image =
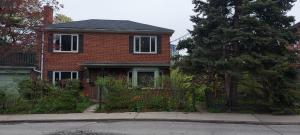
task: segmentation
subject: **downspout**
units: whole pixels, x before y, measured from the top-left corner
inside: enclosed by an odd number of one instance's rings
[[[44,30],[42,33],[42,40],[41,47],[41,51],[40,55],[41,53],[40,66],[40,70],[39,70],[36,68],[35,68],[32,70],[40,74],[40,79],[43,80],[43,75],[44,61]]]
[[[39,70],[36,69],[38,68],[35,68],[32,70],[38,73],[41,73],[41,71]]]
[[[41,64],[40,62],[41,66],[41,70],[40,68],[41,72],[40,70],[40,76],[41,80],[43,80],[43,76],[44,62],[44,41],[45,43],[44,30],[42,33],[42,41],[41,54],[41,62],[40,60]]]

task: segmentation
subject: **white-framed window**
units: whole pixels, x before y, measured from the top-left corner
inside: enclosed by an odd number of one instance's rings
[[[148,54],[148,53],[152,54],[156,54],[157,52],[157,36],[134,36],[134,53],[141,53]]]
[[[162,88],[163,86],[162,80],[163,72],[161,71],[157,68],[133,68],[132,70],[128,72],[128,77],[127,77],[129,85],[131,86],[143,88]]]
[[[79,35],[77,34],[54,34],[53,40],[54,48],[53,47],[54,52],[69,52],[78,53],[79,47]]]
[[[78,71],[53,71],[52,78],[53,84],[55,84],[61,80],[65,80],[72,79],[70,80],[74,79],[78,79],[79,78]]]

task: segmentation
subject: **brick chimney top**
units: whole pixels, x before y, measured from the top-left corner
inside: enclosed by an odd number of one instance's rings
[[[44,5],[43,14],[43,25],[46,26],[53,23],[53,8],[51,6],[47,5],[45,7]]]

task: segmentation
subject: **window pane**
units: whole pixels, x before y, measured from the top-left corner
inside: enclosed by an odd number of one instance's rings
[[[61,39],[62,37],[61,46],[61,51],[71,51],[71,35],[62,35]]]
[[[151,52],[155,52],[155,48],[156,42],[155,37],[151,37]]]
[[[139,37],[135,37],[135,51],[138,52],[139,52],[139,51],[140,38]]]
[[[70,79],[71,79],[71,72],[61,72],[61,80]]]
[[[56,50],[60,50],[60,36],[59,35],[55,35],[54,38],[54,49]]]
[[[55,74],[54,75],[55,81],[58,81],[59,79],[59,72],[54,72]]]
[[[73,46],[72,50],[75,51],[77,51],[77,36],[73,36]]]
[[[141,87],[154,87],[154,72],[138,72],[138,77],[137,75],[138,79],[137,77],[138,82],[138,86]]]
[[[148,37],[142,37],[141,40],[141,52],[150,52],[150,38]]]
[[[78,79],[77,76],[77,72],[72,72],[72,79]]]

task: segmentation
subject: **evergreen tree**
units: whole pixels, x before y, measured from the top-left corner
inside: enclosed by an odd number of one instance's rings
[[[295,32],[297,31],[290,26],[294,23],[294,17],[287,15],[287,12],[293,7],[293,3],[297,0],[194,0],[196,16],[192,16],[191,21],[195,23],[194,29],[190,31],[192,37],[179,43],[178,49],[187,49],[189,55],[184,57],[179,66],[183,70],[201,75],[201,77],[205,76],[207,83],[212,89],[217,89],[213,86],[218,80],[222,79],[223,87],[219,88],[224,90],[229,98],[228,105],[232,106],[236,98],[236,91],[251,89],[259,90],[259,94],[263,93],[264,97],[259,99],[268,105],[268,109],[279,108],[292,108],[296,106],[296,100],[298,92],[294,84],[293,80],[296,76],[295,70],[291,65],[296,58],[294,53],[288,51],[287,46],[296,42],[297,38]],[[245,78],[249,78],[252,84],[257,84],[257,86],[251,85],[245,85]]]

